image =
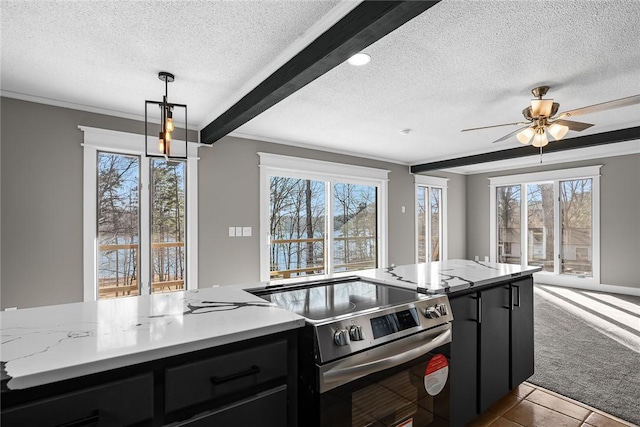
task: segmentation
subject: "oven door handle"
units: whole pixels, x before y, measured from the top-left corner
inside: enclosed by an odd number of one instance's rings
[[[449,328],[432,339],[428,342],[420,346],[401,353],[360,364],[348,367],[331,369],[323,373],[323,379],[325,383],[340,381],[343,382],[348,382],[364,376],[403,364],[429,352],[432,350],[445,344],[451,342],[451,329]]]

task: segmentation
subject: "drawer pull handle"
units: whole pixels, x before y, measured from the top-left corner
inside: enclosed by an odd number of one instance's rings
[[[257,365],[252,365],[250,369],[221,377],[216,377],[218,376],[211,377],[211,382],[215,385],[217,385],[236,380],[245,377],[255,375],[260,373],[260,369]]]
[[[61,425],[60,427],[78,427],[96,424],[99,420],[99,412],[98,414],[96,410],[96,413],[90,416],[80,419]]]

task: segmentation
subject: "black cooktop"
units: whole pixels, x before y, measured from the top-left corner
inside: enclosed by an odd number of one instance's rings
[[[310,285],[292,285],[265,293],[260,292],[260,297],[272,302],[281,307],[311,320],[320,321],[348,314],[354,314],[364,310],[416,301],[420,298],[420,294],[413,290],[382,285],[359,280],[334,283],[318,283]]]

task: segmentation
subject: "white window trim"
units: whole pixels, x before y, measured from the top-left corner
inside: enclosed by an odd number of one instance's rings
[[[83,151],[83,263],[84,301],[97,301],[97,226],[96,222],[97,208],[96,186],[97,182],[97,155],[99,151],[140,156],[140,181],[142,188],[148,191],[140,191],[140,206],[149,206],[149,158],[145,157],[144,135],[83,126],[77,126],[84,134]],[[199,144],[190,142],[187,147],[186,184],[186,202],[187,206],[186,231],[186,289],[196,289],[198,281],[198,196],[198,157],[197,152]],[[150,259],[150,248],[147,243],[150,239],[149,223],[150,215],[140,214],[140,259]],[[140,268],[140,278],[141,294],[148,294],[150,285],[150,272],[148,268]],[[185,156],[185,142],[176,140],[171,149],[179,156]]]
[[[559,195],[559,182],[568,180],[585,179],[592,179],[592,220],[593,234],[592,277],[584,278],[568,275],[560,274],[558,263],[554,261],[554,272],[536,272],[534,276],[537,283],[580,287],[583,286],[600,287],[600,260],[600,170],[603,165],[594,165],[585,167],[530,173],[489,178],[490,204],[490,262],[497,262],[496,187],[515,185],[521,185],[521,226],[526,223],[527,218],[526,205],[526,185],[534,183],[554,183],[554,194]],[[559,236],[561,226],[560,222],[559,201],[555,199],[554,206],[554,236]],[[521,246],[521,262],[524,266],[528,257],[525,241],[526,233],[521,233],[522,237]],[[560,238],[555,238],[554,246],[555,260],[560,252]]]
[[[378,221],[377,230],[378,258],[377,263],[379,267],[388,265],[388,180],[389,170],[294,157],[261,152],[257,152],[260,159],[260,280],[264,282],[270,281],[269,268],[270,264],[269,207],[270,191],[269,182],[269,176],[279,176],[328,182],[327,199],[332,201],[332,184],[336,182],[376,186],[378,190]],[[332,258],[332,246],[325,242],[327,260]],[[332,221],[332,203],[328,203],[327,218]],[[328,224],[328,229],[333,230],[332,224]],[[328,274],[332,274],[330,262]]]
[[[418,250],[419,223],[417,214],[418,208],[418,191],[419,187],[440,188],[442,192],[441,209],[440,218],[442,226],[441,247],[441,260],[444,261],[448,260],[448,243],[447,206],[447,192],[449,179],[422,175],[414,175],[414,201],[415,243],[414,248],[415,262],[418,263],[419,248]],[[428,227],[430,227],[430,221],[428,221]],[[427,254],[429,260],[431,254]]]

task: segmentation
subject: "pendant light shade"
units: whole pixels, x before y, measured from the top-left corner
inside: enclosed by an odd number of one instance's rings
[[[183,104],[168,103],[168,83],[172,82],[176,79],[173,74],[166,72],[160,72],[157,77],[165,83],[165,93],[162,101],[145,101],[145,153],[147,157],[162,157],[166,159],[176,159],[187,160],[188,137],[187,132],[187,106]],[[174,110],[184,109],[184,155],[177,155],[173,152],[171,143],[174,138],[173,134],[176,130],[173,116]],[[154,148],[150,148],[148,133],[150,126],[157,126],[149,123],[149,105],[156,105],[160,111],[160,130],[158,134],[157,145],[157,153]],[[180,148],[182,145],[182,141],[178,141]]]
[[[532,145],[535,147],[541,148],[545,146],[549,143],[546,133],[543,127],[539,127],[541,128],[536,129],[536,134],[533,139]]]
[[[528,127],[523,130],[519,132],[516,136],[516,137],[520,143],[525,144],[529,144],[531,140],[534,136],[535,132],[534,128],[530,127]]]
[[[548,117],[551,115],[553,104],[553,99],[532,99],[531,102],[531,115],[535,118],[544,117]]]
[[[570,127],[556,123],[551,123],[553,124],[549,125],[547,129],[549,133],[556,140],[560,140],[564,138],[568,132]]]

